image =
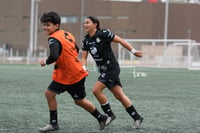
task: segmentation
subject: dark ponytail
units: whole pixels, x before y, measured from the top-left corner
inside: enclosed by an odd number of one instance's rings
[[[98,30],[102,29],[100,27],[100,23],[98,19],[91,16],[87,16],[89,17],[85,17],[91,20],[92,22],[97,24],[96,29],[97,27],[97,31]]]

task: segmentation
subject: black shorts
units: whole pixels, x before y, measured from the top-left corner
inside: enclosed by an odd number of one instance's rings
[[[62,93],[66,91],[71,95],[73,99],[81,100],[82,99],[86,96],[85,87],[85,78],[82,79],[82,80],[76,83],[71,85],[67,85],[61,84],[57,82],[53,81],[51,82],[48,88],[49,91],[54,92],[58,94]]]
[[[100,76],[98,77],[98,81],[99,81],[106,85],[106,87],[110,88],[109,89],[113,88],[113,87],[118,85],[122,87],[119,76],[120,72],[120,68],[119,67],[115,67],[114,69],[107,71],[102,71],[100,72]]]

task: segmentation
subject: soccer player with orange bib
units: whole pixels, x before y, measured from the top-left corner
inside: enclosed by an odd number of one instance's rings
[[[85,78],[88,74],[83,68],[81,63],[78,58],[78,48],[76,44],[74,36],[70,33],[60,29],[60,16],[55,12],[49,12],[43,14],[40,20],[43,25],[43,29],[45,33],[49,36],[48,40],[48,44],[50,49],[50,53],[49,57],[45,60],[41,60],[40,63],[41,67],[54,63],[54,70],[52,76],[52,81],[48,87],[45,91],[45,95],[47,100],[50,116],[50,122],[45,126],[39,129],[39,132],[46,132],[55,130],[59,129],[57,117],[57,104],[56,95],[63,93],[66,91],[70,94],[73,99],[75,104],[83,108],[96,118],[99,122],[100,130],[103,130],[105,126],[110,123],[110,117],[107,116],[100,113],[97,109],[91,102],[86,99],[85,84]]]

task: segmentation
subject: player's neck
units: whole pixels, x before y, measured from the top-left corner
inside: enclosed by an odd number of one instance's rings
[[[88,33],[90,37],[94,36],[97,30],[98,29],[94,29],[92,30]]]

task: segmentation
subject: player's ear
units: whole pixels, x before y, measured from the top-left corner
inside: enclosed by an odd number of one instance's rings
[[[97,23],[93,23],[93,27],[96,28],[97,28]]]
[[[55,24],[56,28],[59,29],[60,27],[60,25],[59,24]]]

